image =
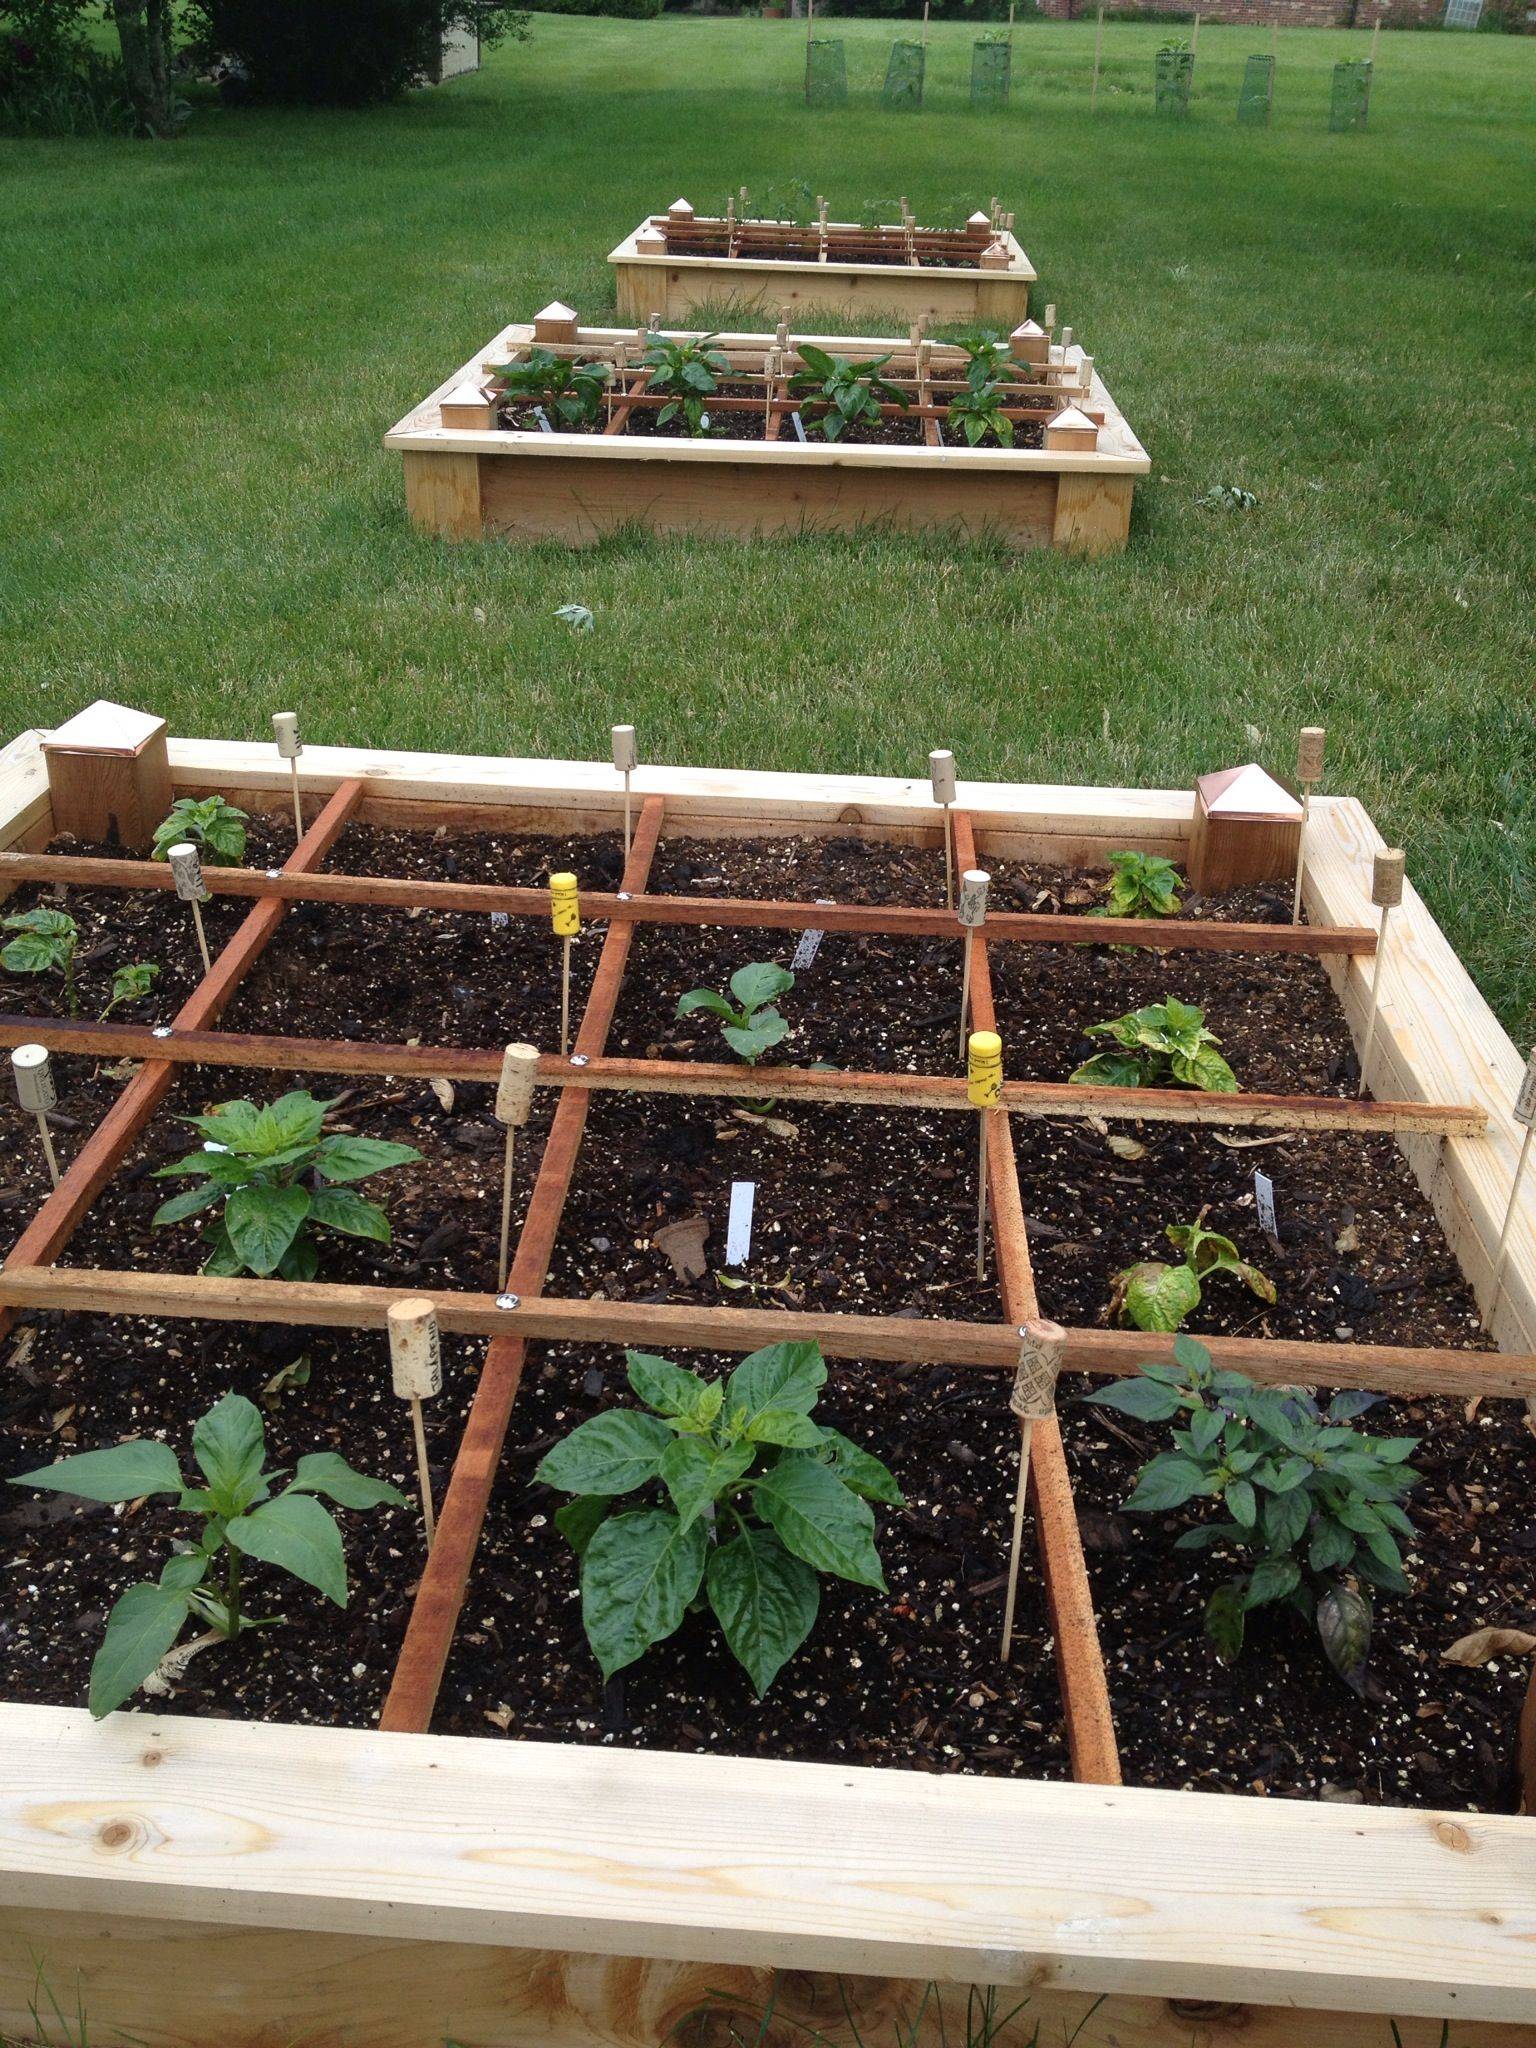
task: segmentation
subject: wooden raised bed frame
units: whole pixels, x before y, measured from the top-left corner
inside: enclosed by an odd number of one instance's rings
[[[1035,268],[1009,228],[913,229],[910,239],[900,225],[867,230],[856,223],[828,222],[824,239],[817,223],[802,229],[777,221],[691,216],[682,222],[664,213],[651,216],[611,251],[619,315],[632,321],[686,324],[701,307],[716,317],[726,307],[774,316],[806,310],[885,316],[902,331],[919,319],[933,324],[982,323],[1010,329],[1027,318]],[[803,261],[753,255],[769,238],[811,249]],[[724,238],[729,232],[731,253],[690,253],[691,244]],[[970,261],[938,268],[920,258],[933,253],[969,256]],[[896,262],[860,260],[873,248],[919,259]],[[649,246],[660,235],[668,242],[659,252]]]
[[[801,443],[790,434],[762,440],[677,439],[606,432],[587,434],[498,430],[484,392],[488,370],[535,343],[637,365],[648,335],[633,328],[581,327],[541,319],[507,326],[388,433],[384,445],[402,454],[408,513],[417,528],[449,538],[555,539],[580,545],[637,520],[655,531],[748,537],[885,523],[907,530],[941,528],[996,538],[1016,549],[1052,546],[1092,556],[1120,550],[1128,537],[1134,484],[1151,462],[1080,346],[1055,344],[1036,371],[1049,410],[1079,404],[1097,427],[1096,444],[1023,448],[898,445]],[[891,355],[887,375],[922,379],[915,345],[876,337],[802,336],[843,355]],[[767,358],[781,356],[773,334],[727,333],[719,341],[734,363],[761,378]],[[922,362],[934,375],[963,356],[943,343],[922,343]],[[1061,433],[1063,443],[1091,438],[1076,430]]]
[[[1455,2048],[1529,2048],[1536,2035],[1536,1828],[1514,1818],[1124,1788],[1058,1430],[1036,1425],[1031,1487],[1076,1779],[1072,1785],[432,1736],[427,1731],[529,1337],[575,1335],[744,1350],[793,1325],[837,1354],[1011,1367],[1012,1326],[1036,1305],[1007,1118],[1047,1110],[1042,1091],[1011,1087],[989,1156],[1004,1322],[967,1324],[555,1300],[541,1290],[593,1088],[636,1084],[735,1093],[740,1072],[602,1058],[632,932],[655,909],[674,921],[906,928],[887,909],[643,899],[647,870],[664,824],[696,835],[833,834],[927,844],[939,837],[926,782],[654,768],[638,771],[639,824],[576,1044],[586,1066],[546,1059],[540,1079],[562,1086],[512,1269],[518,1308],[490,1296],[437,1296],[445,1329],[493,1333],[380,1731],[304,1727],[0,1705],[0,2026],[25,2032],[38,1973],[68,2010],[78,1989],[94,2038],[261,2048],[276,2040],[436,2048],[443,2042],[659,2045],[716,1990],[761,2007],[778,1979],[779,2009],[841,2033],[839,1977],[866,2032],[882,2029],[915,1980],[1011,1986],[1051,2043],[1058,2023],[1087,2048],[1325,2048],[1388,2048],[1391,2013],[1408,2048],[1435,2048],[1444,2016]],[[325,876],[320,866],[346,822],[583,832],[615,826],[619,780],[608,767],[309,747],[299,763],[311,824],[280,879],[208,870],[215,887],[258,899],[165,1040],[133,1028],[5,1018],[2,1037],[145,1058],[0,1272],[0,1305],[380,1326],[392,1290],[54,1269],[53,1261],[183,1062],[490,1076],[498,1052],[328,1044],[218,1033],[218,1012],[295,897],[449,903],[428,884]],[[1334,1122],[1394,1130],[1482,1299],[1516,1154],[1519,1057],[1410,886],[1394,919],[1376,1047],[1395,1102],[1311,1104]],[[1519,1397],[1536,1389],[1536,1192],[1518,1215],[1491,1354],[1215,1340],[1215,1350],[1267,1378]],[[1182,856],[1192,807],[1183,793],[967,784],[956,820],[959,854],[1093,864],[1122,845]],[[1373,963],[1368,870],[1380,839],[1357,801],[1314,798],[1304,883],[1310,933],[1160,927],[1163,942],[1305,945],[1323,957],[1357,1033]],[[289,770],[266,745],[173,740],[174,785],[283,815]],[[36,854],[54,830],[39,734],[26,733],[0,753],[0,849]],[[1068,1363],[1091,1372],[1129,1371],[1156,1339],[1074,1330]],[[992,1019],[987,947],[1055,937],[1051,918],[989,924],[973,984],[978,1025]],[[775,1075],[784,1093],[889,1101],[889,1076]],[[1250,1100],[1229,1110],[1304,1121],[1308,1103]],[[917,1101],[959,1107],[942,1077],[921,1083]],[[36,860],[0,861],[0,889],[39,871]],[[718,2011],[678,2038],[723,2042]],[[452,889],[473,908],[527,893]],[[144,887],[141,868],[90,879]]]

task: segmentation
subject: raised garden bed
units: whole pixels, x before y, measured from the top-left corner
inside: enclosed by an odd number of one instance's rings
[[[939,229],[906,222],[871,226],[847,222],[697,216],[685,200],[649,217],[609,253],[621,317],[685,325],[700,308],[714,318],[726,307],[778,316],[807,309],[887,316],[902,328],[919,319],[935,323],[983,323],[1007,330],[1026,319],[1035,271],[1012,232],[1011,218],[977,212],[964,227]]]
[[[0,1034],[57,1053],[64,1174],[0,1273],[8,1470],[141,1434],[184,1448],[191,1418],[230,1389],[260,1402],[277,1462],[327,1448],[410,1494],[415,1467],[381,1332],[391,1302],[426,1294],[445,1333],[444,1393],[428,1405],[428,1461],[440,1517],[429,1558],[414,1507],[343,1515],[355,1597],[344,1614],[298,1588],[285,1630],[202,1651],[166,1698],[93,1725],[76,1705],[104,1611],[176,1520],[19,1492],[4,1511],[16,1604],[1,1621],[0,2023],[24,2025],[37,1962],[69,1996],[79,1971],[93,2032],[251,2044],[273,2035],[303,1982],[306,2025],[424,2047],[445,2038],[660,2042],[716,1992],[781,2014],[833,2027],[886,2024],[906,1979],[1017,1986],[1026,2026],[1185,2048],[1193,2009],[1211,2043],[1288,2041],[1300,2006],[1330,2044],[1379,2044],[1394,2013],[1408,2043],[1522,2041],[1536,1984],[1527,1907],[1536,1839],[1509,1807],[1523,1668],[1442,1665],[1456,1634],[1528,1622],[1536,1213],[1526,1197],[1491,1325],[1490,1261],[1514,1164],[1519,1061],[1411,889],[1393,921],[1367,1102],[1356,1099],[1362,1009],[1373,971],[1369,821],[1350,799],[1313,800],[1299,931],[1282,888],[1203,901],[1166,923],[1087,924],[1110,851],[1184,852],[1191,801],[1172,793],[964,787],[955,826],[961,865],[987,864],[995,890],[972,981],[973,1022],[1001,1030],[1008,1080],[988,1123],[989,1236],[975,1272],[976,1122],[956,1066],[960,943],[926,784],[644,769],[628,858],[611,769],[307,749],[300,767],[310,829],[293,848],[286,765],[258,746],[173,742],[175,786],[272,814],[265,869],[205,869],[216,958],[163,1037],[140,1020],[72,1021],[35,999]],[[582,1635],[576,1572],[536,1465],[576,1423],[627,1405],[625,1342],[718,1374],[774,1336],[815,1338],[830,1365],[820,1416],[888,1462],[906,1498],[877,1514],[887,1592],[829,1582],[817,1628],[761,1702],[701,1617],[603,1686]],[[1372,1429],[1424,1436],[1408,1595],[1383,1596],[1369,1683],[1346,1691],[1292,1616],[1256,1615],[1244,1660],[1218,1667],[1198,1632],[1213,1561],[1171,1547],[1187,1516],[1127,1516],[1124,1494],[1163,1432],[1077,1398],[1170,1344],[1101,1320],[1115,1269],[1149,1253],[1192,1196],[1277,1283],[1274,1304],[1212,1286],[1188,1323],[1217,1358],[1263,1383],[1381,1391]],[[332,1098],[331,1129],[416,1148],[389,1192],[393,1242],[348,1241],[312,1281],[200,1275],[191,1224],[156,1230],[148,1168],[186,1142],[177,1115],[298,1086]],[[43,759],[31,734],[0,757],[0,880],[172,953],[187,933],[162,869],[53,850]],[[1071,1088],[1088,1023],[1174,992],[1203,1007],[1244,1087],[1236,1097]],[[1007,1666],[996,1653],[1019,1436],[1006,1399],[1020,1321],[1045,1313],[1067,1326],[1061,1417],[1035,1424],[1027,1562]],[[776,1067],[723,1066],[712,1018],[676,1004],[744,963],[800,957]],[[508,1293],[496,1295],[500,1137],[492,1102],[505,1033],[545,1048],[512,1193],[519,1238]],[[583,883],[578,1057],[560,1060],[546,880],[569,864]],[[757,1188],[753,1250],[724,1257],[733,1181]],[[1276,1182],[1275,1238],[1254,1212],[1253,1164]],[[447,971],[403,977],[391,955],[437,956]],[[9,1114],[12,1158],[36,1143],[28,1117]]]
[[[886,523],[908,530],[942,527],[1019,547],[1055,546],[1090,555],[1114,551],[1127,541],[1134,483],[1150,462],[1082,348],[1025,323],[986,368],[984,418],[969,410],[978,375],[975,352],[957,344],[774,332],[718,335],[580,326],[570,309],[552,305],[531,323],[508,326],[389,433],[385,445],[402,452],[408,512],[418,527],[453,538],[553,538],[581,544],[637,519],[659,531],[749,535]],[[825,358],[881,366],[858,412],[843,419],[821,380]],[[708,354],[705,385],[687,384],[657,356],[666,346]],[[575,394],[559,386],[579,371],[587,380]]]

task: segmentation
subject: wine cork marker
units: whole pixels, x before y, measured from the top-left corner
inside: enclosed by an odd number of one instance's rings
[[[561,1044],[561,1057],[569,1053],[570,972],[572,942],[580,930],[580,916],[577,877],[570,873],[557,873],[549,877],[553,933],[562,940]]]
[[[290,763],[296,841],[302,839],[304,831],[299,781],[298,758],[302,751],[297,716],[295,712],[280,712],[273,715],[272,722],[279,756]]]
[[[202,919],[201,904],[209,896],[202,875],[200,859],[196,846],[188,841],[169,847],[167,857],[178,898],[189,903],[205,973],[211,971],[211,959]]]
[[[1510,1236],[1522,1182],[1532,1149],[1533,1133],[1536,1129],[1536,1047],[1532,1048],[1512,1112],[1514,1120],[1525,1128],[1514,1172],[1500,1235],[1493,1257],[1493,1286],[1488,1308],[1483,1318],[1484,1330],[1491,1329],[1493,1318],[1501,1297]]]
[[[978,1112],[977,1278],[984,1278],[987,1211],[987,1147],[988,1113],[1001,1105],[1002,1047],[999,1035],[990,1031],[975,1031],[969,1037],[967,1071],[968,1101]]]
[[[934,803],[941,807],[945,860],[945,908],[954,908],[953,855],[951,832],[951,807],[956,800],[957,787],[953,752],[947,750],[932,750],[929,757],[931,783]]]
[[[57,1096],[48,1049],[38,1044],[23,1044],[10,1054],[18,1105],[35,1113],[40,1138],[52,1185],[56,1189],[60,1182],[60,1173],[47,1122],[47,1113],[56,1106]]]
[[[1400,904],[1404,887],[1405,855],[1401,849],[1385,849],[1375,854],[1372,881],[1372,902],[1381,912],[1377,946],[1372,975],[1366,1024],[1360,1059],[1360,1078],[1356,1096],[1363,1098],[1367,1092],[1368,1070],[1377,1024],[1382,971],[1386,953],[1390,910]]]
[[[506,1126],[499,1257],[497,1271],[498,1290],[506,1283],[509,1257],[511,1194],[515,1131],[528,1123],[531,1113],[539,1055],[533,1046],[516,1042],[505,1047],[493,1114]]]
[[[633,725],[616,725],[611,728],[613,765],[623,776],[624,798],[624,853],[627,861],[630,852],[632,833],[632,806],[631,775],[638,764],[635,731]]]
[[[1008,1405],[1020,1422],[1020,1455],[1013,1515],[1012,1537],[1000,1658],[1005,1664],[1010,1660],[1024,1515],[1035,1421],[1055,1413],[1055,1394],[1065,1346],[1065,1331],[1055,1322],[1042,1318],[1029,1321],[1019,1327],[1020,1349]]]
[[[1299,733],[1297,763],[1297,781],[1302,790],[1302,819],[1298,842],[1292,918],[1293,925],[1299,925],[1300,917],[1305,843],[1313,789],[1323,776],[1325,740],[1325,727],[1303,727]]]
[[[435,1537],[435,1519],[424,1429],[423,1400],[437,1396],[442,1386],[441,1341],[433,1302],[424,1297],[410,1297],[392,1302],[386,1313],[394,1393],[410,1405],[426,1544],[429,1557]]]
[[[990,876],[985,870],[966,870],[962,875],[957,916],[965,932],[959,1026],[959,1055],[964,1058],[967,1042],[967,1030],[976,933],[985,923]]]

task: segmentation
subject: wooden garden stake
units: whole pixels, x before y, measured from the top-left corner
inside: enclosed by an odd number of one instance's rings
[[[272,721],[279,755],[290,763],[296,840],[302,840],[304,833],[299,782],[298,758],[302,750],[296,713],[281,712],[273,715]]]
[[[433,1302],[423,1297],[409,1297],[391,1303],[386,1313],[394,1392],[410,1404],[427,1550],[430,1555],[435,1535],[435,1517],[426,1447],[422,1401],[436,1396],[442,1388],[441,1341]]]
[[[570,970],[572,941],[580,932],[580,920],[577,877],[572,873],[559,873],[550,876],[551,911],[553,930],[562,941],[561,1056],[566,1056],[569,1050]]]
[[[1299,734],[1297,765],[1297,780],[1302,789],[1303,816],[1298,841],[1292,920],[1293,926],[1300,923],[1305,838],[1313,789],[1322,776],[1324,763],[1325,727],[1304,727]]]
[[[1065,1330],[1057,1323],[1044,1318],[1028,1321],[1019,1327],[1020,1350],[1008,1406],[1020,1420],[1020,1450],[1000,1660],[1006,1664],[1010,1659],[1020,1560],[1023,1523],[1035,1421],[1054,1414],[1056,1388],[1065,1347]]]
[[[169,848],[167,858],[174,880],[177,897],[190,904],[198,943],[205,973],[211,971],[211,958],[202,921],[201,902],[207,899],[208,893],[203,882],[199,854],[194,844],[183,842]]]
[[[624,783],[624,848],[626,861],[630,851],[632,832],[632,806],[631,775],[638,764],[635,729],[632,725],[615,725],[612,729],[612,756],[615,769],[622,774]]]
[[[1190,53],[1193,57],[1197,50],[1200,21],[1200,11],[1196,9],[1194,16],[1190,45]]]
[[[1500,1235],[1493,1257],[1493,1290],[1483,1321],[1484,1328],[1489,1330],[1501,1296],[1509,1239],[1522,1181],[1532,1148],[1533,1133],[1536,1129],[1536,1047],[1533,1047],[1512,1112],[1514,1119],[1524,1127],[1524,1134],[1513,1177]]]
[[[954,907],[953,862],[950,807],[956,801],[957,789],[953,753],[948,750],[935,750],[930,753],[930,773],[934,803],[941,807],[945,858],[945,908]]]
[[[497,1288],[505,1284],[509,1264],[511,1189],[515,1132],[530,1120],[539,1055],[535,1047],[521,1043],[513,1043],[505,1047],[495,1103],[495,1117],[506,1126],[499,1258],[497,1269]]]
[[[47,1112],[55,1106],[57,1098],[49,1051],[39,1044],[27,1044],[18,1047],[10,1054],[18,1103],[35,1114],[40,1138],[53,1188],[59,1187],[60,1174],[47,1122]]]
[[[1373,67],[1376,60],[1381,22],[1381,17],[1379,11],[1373,24],[1371,41],[1368,60]]]
[[[984,1277],[987,1210],[987,1120],[989,1111],[999,1106],[1001,1101],[1002,1065],[1001,1039],[996,1032],[978,1031],[971,1033],[968,1044],[968,1100],[978,1111],[978,1157],[977,1278]]]
[[[1373,867],[1372,901],[1381,911],[1377,948],[1374,962],[1365,1035],[1361,1055],[1361,1070],[1357,1096],[1364,1098],[1367,1088],[1368,1066],[1377,1024],[1379,995],[1386,949],[1388,920],[1391,909],[1401,902],[1404,882],[1405,856],[1400,849],[1387,849],[1376,854]]]
[[[962,1057],[965,1053],[975,939],[976,930],[984,926],[990,877],[986,870],[966,870],[962,875],[957,917],[965,931],[959,1029],[959,1050]]]
[[[1102,0],[1097,12],[1093,70],[1090,103],[1090,112],[1095,114],[1100,72],[1104,13]]]

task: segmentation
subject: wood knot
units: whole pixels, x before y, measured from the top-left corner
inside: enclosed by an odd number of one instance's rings
[[[1459,1853],[1472,1853],[1475,1847],[1474,1839],[1465,1827],[1455,1822],[1442,1820],[1433,1824],[1433,1833],[1442,1846]]]
[[[839,813],[839,822],[848,825],[856,825],[864,822],[864,817],[861,807],[856,805],[843,806]]]
[[[150,1749],[145,1752],[141,1758],[141,1765],[146,1768],[155,1768],[164,1760],[164,1752],[157,1749]]]
[[[121,1819],[104,1824],[97,1836],[99,1846],[110,1851],[122,1850],[136,1839],[137,1831],[131,1822]]]

